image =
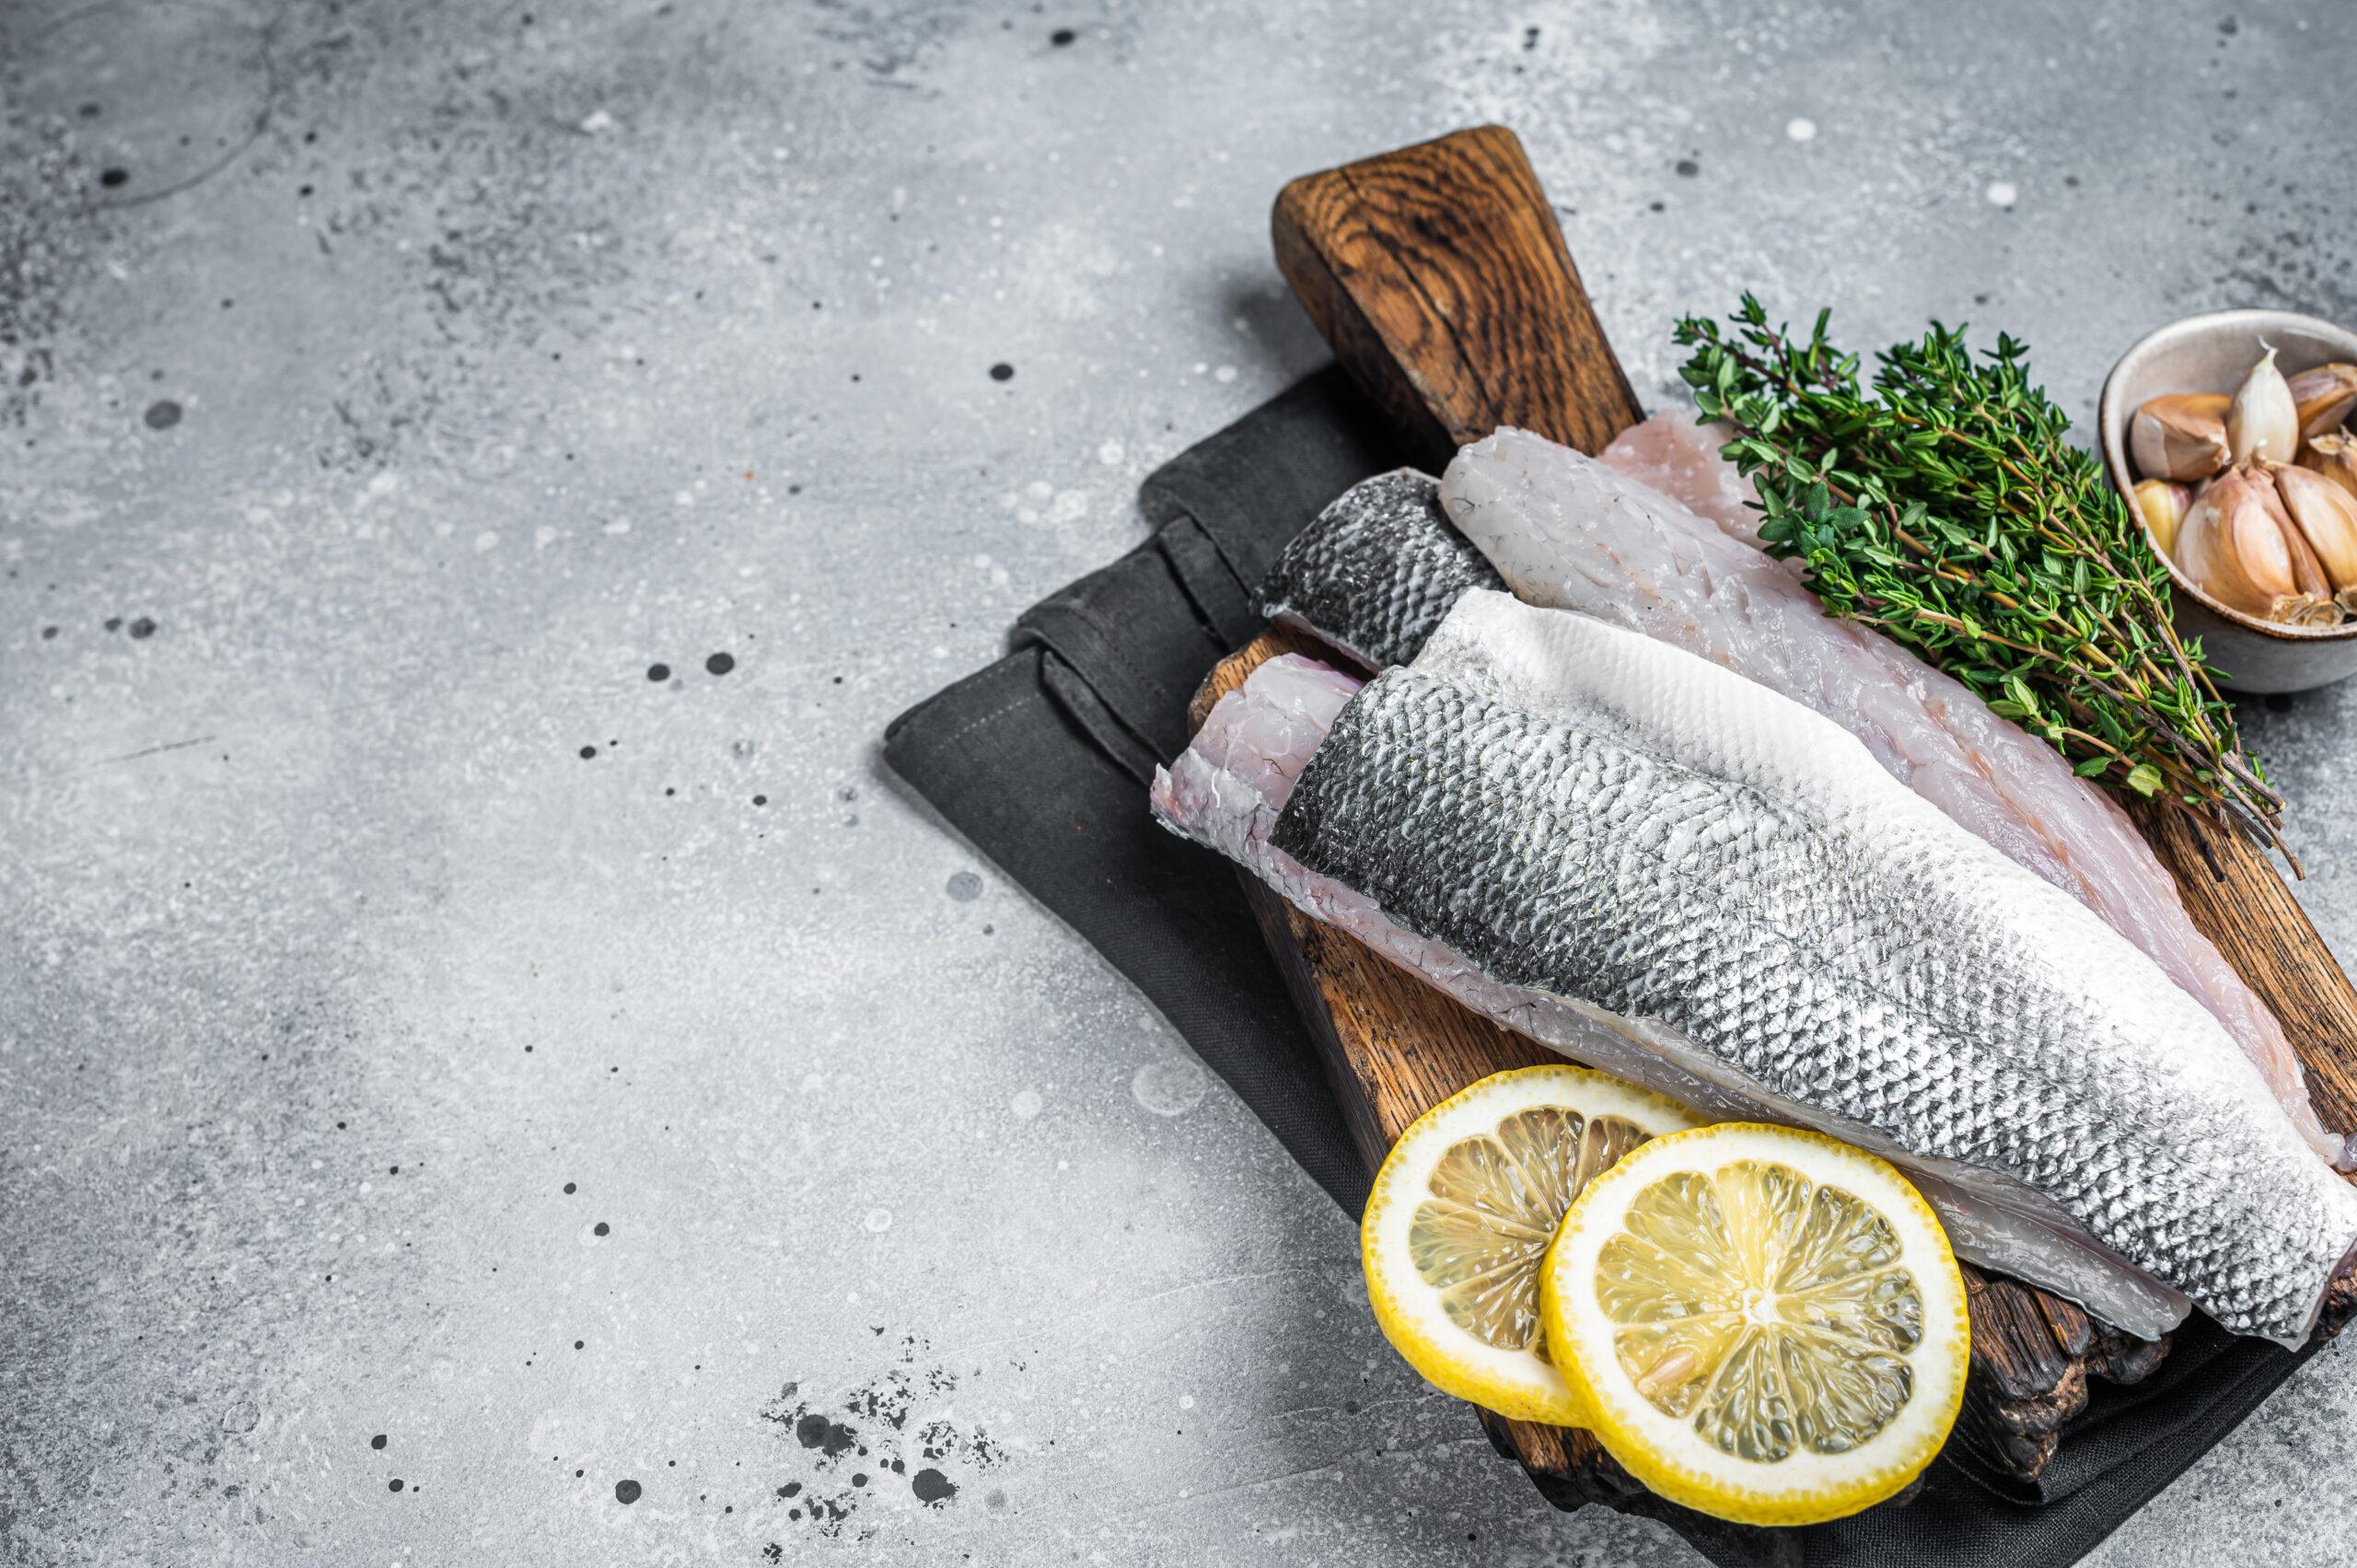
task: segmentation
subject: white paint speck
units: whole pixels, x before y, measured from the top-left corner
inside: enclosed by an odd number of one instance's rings
[[[496,547],[499,541],[499,535],[493,530],[483,530],[475,537],[472,547],[479,552],[487,552]]]
[[[1189,1057],[1144,1063],[1132,1076],[1132,1098],[1145,1109],[1158,1116],[1176,1117],[1192,1109],[1203,1098],[1208,1088],[1208,1076],[1202,1065]]]
[[[1076,490],[1066,490],[1056,494],[1052,504],[1046,514],[1046,521],[1052,525],[1075,521],[1086,514],[1088,504],[1086,493]]]
[[[1042,1098],[1036,1090],[1027,1087],[1015,1095],[1010,1102],[1010,1109],[1018,1118],[1028,1120],[1037,1116],[1042,1108]]]
[[[2007,181],[1993,181],[1987,186],[1985,193],[1986,200],[1993,205],[2009,208],[2015,204],[2018,198],[2017,189],[2014,183]]]
[[[450,521],[445,520],[436,523],[435,529],[436,536],[440,538],[449,538],[454,534],[456,524]]]
[[[1124,446],[1119,439],[1108,439],[1099,446],[1097,452],[1098,461],[1105,466],[1118,466],[1124,459]]]
[[[1046,500],[1052,495],[1054,486],[1042,479],[1030,482],[1027,489],[1028,495],[1035,500]]]
[[[973,557],[972,563],[978,569],[988,569],[992,563],[992,558],[986,553],[978,553]]]
[[[609,535],[615,536],[627,534],[632,528],[628,520],[617,520],[604,526],[603,532]]]
[[[1017,510],[1016,516],[1019,522],[1027,525],[1036,523],[1039,519],[1039,514],[1034,508],[1023,507]]]
[[[692,506],[695,503],[695,496],[692,490],[682,490],[675,493],[674,501],[676,505],[683,507]]]
[[[555,541],[558,536],[558,530],[552,526],[542,525],[535,529],[534,540],[536,548],[545,548]]]
[[[931,658],[938,659],[946,658],[948,655],[948,650],[945,645],[935,645],[929,649]]]
[[[1194,1408],[1195,1401],[1190,1394],[1182,1394],[1178,1400],[1178,1405],[1181,1410],[1190,1410]]]
[[[600,110],[592,112],[580,122],[580,128],[583,132],[593,134],[611,129],[615,123],[612,118],[606,110]]]
[[[1804,143],[1814,140],[1817,134],[1817,127],[1812,120],[1803,117],[1795,117],[1788,122],[1785,129],[1788,138],[1794,142]]]
[[[864,1226],[869,1233],[880,1233],[888,1229],[892,1223],[892,1215],[888,1210],[878,1207],[869,1210],[863,1220]]]
[[[1215,380],[1224,383],[1234,382],[1238,373],[1237,367],[1231,365],[1222,365],[1213,373]]]

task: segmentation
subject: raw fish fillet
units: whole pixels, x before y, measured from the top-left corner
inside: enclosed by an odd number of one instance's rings
[[[2311,1148],[2345,1167],[2352,1150],[2316,1119],[2300,1065],[2277,1020],[2188,918],[2174,880],[2122,811],[2096,786],[2074,776],[2059,751],[1991,713],[1977,694],[1873,630],[1824,616],[1817,598],[1773,561],[1666,495],[1607,465],[1529,433],[1507,428],[1460,450],[1440,486],[1448,518],[1478,546],[1526,602],[1583,611],[1702,656],[1814,709],[1859,739],[1888,772],[1996,850],[2094,910],[2212,1013],[2255,1064]]]
[[[1412,469],[1401,469],[1361,482],[1348,490],[1287,546],[1259,591],[1265,617],[1310,629],[1373,670],[1410,661],[1462,592],[1471,587],[1503,588],[1504,579],[1471,543],[1447,524],[1439,508],[1437,481]]]
[[[1372,900],[1329,877],[1315,876],[1268,840],[1301,772],[1362,681],[1297,655],[1268,660],[1214,707],[1187,750],[1158,774],[1151,795],[1155,812],[1166,827],[1206,844],[1260,877],[1305,912],[1352,934],[1375,951],[1477,1011],[1578,1061],[1679,1100],[1708,1119],[1839,1125],[1806,1108],[1730,1086],[1725,1074],[1699,1072],[1643,1028],[1543,991],[1510,986],[1491,978],[1446,947],[1398,925]],[[1958,1255],[2065,1295],[2113,1327],[2152,1340],[2183,1321],[2187,1299],[2116,1257],[2042,1199],[1980,1180],[1959,1183],[1894,1149],[1940,1217]],[[1869,1130],[1843,1128],[1845,1132],[1874,1140]]]
[[[1759,496],[1751,482],[1719,454],[1735,434],[1724,423],[1698,424],[1691,410],[1669,409],[1625,430],[1597,455],[1599,460],[1637,481],[1676,499],[1736,539],[1756,546],[1762,514],[1755,508]]]
[[[1338,923],[1460,999],[1579,1058],[1720,1115],[1801,1120],[1898,1156],[1918,1174],[1966,1254],[2073,1297],[2117,1327],[2151,1336],[2184,1309],[2106,1253],[2115,1251],[2187,1293],[2228,1327],[2291,1342],[2304,1336],[2326,1284],[2357,1237],[2357,1194],[2309,1157],[2255,1073],[2206,1014],[2079,905],[2006,862],[1907,792],[1826,721],[1735,676],[1643,638],[1479,594],[1444,626],[1434,664],[1470,684],[1395,668],[1350,698],[1346,680],[1303,660],[1273,661],[1228,699],[1154,790],[1164,822],[1239,859],[1314,915]],[[1505,700],[1531,683],[1566,693],[1543,715]],[[1578,624],[1534,633],[1515,617]]]

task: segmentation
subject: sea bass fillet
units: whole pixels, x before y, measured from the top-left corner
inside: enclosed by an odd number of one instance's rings
[[[1474,545],[1447,523],[1440,508],[1437,481],[1411,468],[1363,480],[1329,505],[1313,524],[1291,541],[1259,590],[1263,615],[1312,631],[1372,670],[1410,661],[1462,594],[1472,587],[1503,589],[1505,582]]]
[[[1524,431],[1504,429],[1461,450],[1440,482],[1445,511],[1526,601],[1583,611],[1706,657],[1818,712],[1858,738],[1888,772],[1977,837],[2096,912],[2213,1014],[2260,1072],[2312,1149],[2346,1167],[2353,1151],[2316,1119],[2300,1064],[2276,1018],[2188,918],[2174,880],[2119,807],[2049,746],[1992,713],[1975,692],[1871,629],[1827,617],[1816,597],[1782,566],[1687,507],[1610,466]],[[1702,484],[1699,466],[1669,469]]]
[[[1994,1240],[2018,1251],[1986,1261],[2075,1298],[2118,1327],[2151,1335],[2172,1315],[2164,1300],[2135,1299],[2128,1270],[2093,1278],[2080,1229],[2241,1331],[2296,1342],[2357,1236],[2357,1194],[2310,1156],[2251,1067],[2205,1013],[2082,907],[2007,862],[1900,787],[1832,725],[1738,677],[1645,639],[1485,596],[1492,623],[1446,624],[1430,670],[1391,670],[1350,698],[1345,679],[1287,660],[1260,671],[1155,786],[1157,814],[1247,864],[1312,913],[1344,923],[1451,993],[1571,1053],[1726,1116],[1769,1109],[1886,1151],[1970,1202],[1995,1200]],[[1560,693],[1541,714],[1512,701],[1532,685]],[[1579,623],[1538,636],[1515,616]],[[1327,714],[1332,733],[1305,745]]]
[[[1376,952],[1467,1005],[1578,1061],[1676,1098],[1710,1119],[1833,1126],[1822,1114],[1737,1091],[1653,1048],[1628,1024],[1544,992],[1504,986],[1447,948],[1394,923],[1374,901],[1330,878],[1313,875],[1268,842],[1295,779],[1362,680],[1295,655],[1270,660],[1216,705],[1189,747],[1158,779],[1152,797],[1159,819],[1248,867],[1304,911],[1354,935]],[[1895,1150],[1939,1215],[1959,1256],[2066,1295],[2114,1328],[2154,1340],[2181,1322],[2191,1304],[2096,1243],[2049,1202],[2009,1189],[1992,1200],[1988,1179],[1960,1186]]]

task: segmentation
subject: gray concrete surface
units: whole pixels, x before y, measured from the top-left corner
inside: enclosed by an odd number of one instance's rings
[[[1021,606],[1139,539],[1138,478],[1321,360],[1268,258],[1265,213],[1287,176],[1483,119],[1520,129],[1643,396],[1667,395],[1670,316],[1753,288],[1870,346],[1938,317],[2008,327],[2083,416],[2112,356],[2147,325],[2226,303],[2281,304],[2353,320],[2348,17],[2325,2],[2091,6],[1661,4],[760,4],[753,0],[13,1],[0,29],[0,1559],[25,1563],[1283,1562],[1691,1563],[1665,1530],[1599,1512],[1558,1516],[1387,1352],[1357,1291],[1353,1230],[1123,981],[888,784],[876,755],[888,716],[993,655]],[[2357,1398],[2336,1349],[2097,1551],[2102,1564],[2347,1562]],[[2341,952],[2357,951],[2356,694],[2343,689],[2251,713],[2312,875],[2300,894]]]

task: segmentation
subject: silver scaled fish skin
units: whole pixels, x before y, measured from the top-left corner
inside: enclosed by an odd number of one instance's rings
[[[1470,540],[1447,523],[1441,510],[1437,481],[1412,469],[1400,469],[1363,481],[1340,497],[1286,547],[1259,591],[1264,616],[1311,631],[1373,670],[1410,661],[1458,598],[1470,587],[1503,589],[1505,582]]]
[[[1667,1028],[1777,1095],[1868,1128],[1922,1156],[2002,1172],[2051,1199],[2105,1245],[2187,1295],[2231,1330],[2293,1342],[2305,1336],[2328,1281],[2357,1238],[2357,1193],[2312,1158],[2258,1086],[2217,1072],[2216,1051],[2173,1049],[2198,1008],[2144,964],[2108,973],[2099,961],[2132,952],[2076,905],[1983,848],[1858,842],[1828,820],[1806,821],[1759,790],[1701,774],[1566,722],[1550,722],[1411,669],[1383,673],[1353,698],[1302,772],[1271,835],[1270,847],[1367,897],[1406,930],[1446,947],[1499,983],[1553,993]]]

